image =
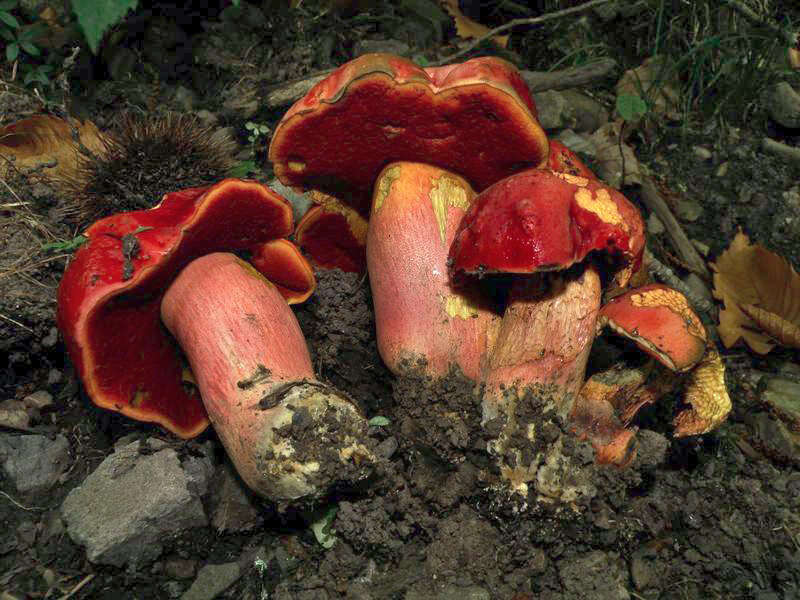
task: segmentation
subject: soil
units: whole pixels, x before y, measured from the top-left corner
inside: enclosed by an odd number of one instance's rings
[[[636,599],[741,598],[784,600],[800,598],[800,454],[775,443],[752,373],[774,371],[798,360],[797,353],[781,350],[760,358],[739,347],[723,353],[734,408],[728,422],[711,434],[677,441],[669,432],[678,397],[667,398],[637,414],[639,449],[634,463],[625,469],[595,466],[592,446],[571,436],[558,416],[544,409],[546,394],[530,392],[520,400],[520,417],[534,424],[538,435],[524,460],[542,463],[526,494],[510,493],[485,445],[496,432],[480,423],[479,390],[457,372],[440,381],[393,376],[381,362],[376,345],[369,281],[362,275],[320,269],[316,294],[294,310],[305,334],[319,379],[351,397],[368,417],[386,418],[368,429],[379,459],[375,475],[355,489],[342,489],[315,506],[282,507],[248,496],[258,509],[254,523],[235,533],[210,525],[164,540],[165,551],[155,562],[128,569],[92,564],[66,533],[59,513],[62,500],[110,453],[122,436],[161,438],[185,457],[211,446],[219,472],[230,468],[213,430],[185,443],[154,427],[94,408],[79,384],[54,324],[55,291],[68,251],[40,252],[42,243],[72,238],[76,231],[59,219],[63,198],[37,178],[8,177],[8,189],[31,201],[30,212],[0,213],[0,317],[0,400],[20,399],[37,390],[48,390],[54,402],[33,415],[29,430],[69,439],[71,466],[47,493],[22,495],[0,474],[0,584],[10,598],[62,597],[83,582],[72,598],[179,598],[202,565],[239,562],[242,574],[219,598],[300,600],[349,599]],[[757,240],[800,265],[800,206],[786,200],[786,192],[800,181],[800,170],[760,151],[761,124],[754,120],[749,128],[680,134],[667,132],[638,151],[676,195],[702,204],[702,216],[684,224],[689,236],[707,245],[710,258],[725,249],[740,226]],[[285,47],[279,51],[256,45],[252,63],[268,62],[276,83],[346,60],[353,44],[368,28],[345,32],[324,51],[306,41],[324,29],[326,21],[307,20],[304,32],[277,17],[268,25]],[[257,38],[249,21],[237,42],[216,55],[230,23],[214,24],[204,42],[208,61],[183,74],[186,85],[208,78],[208,87],[195,86],[195,109],[224,112],[225,85],[246,86],[231,58]],[[130,82],[106,81],[106,95],[76,93],[76,101],[101,124],[112,119]],[[333,507],[333,547],[323,548],[308,525]],[[631,347],[600,342],[589,361],[595,366],[626,357]],[[272,124],[279,115],[228,113],[228,122],[242,130],[243,120],[260,118]],[[2,107],[19,117],[37,106],[14,98]],[[137,72],[138,98],[158,94],[169,105],[169,92],[153,92]],[[669,262],[669,240],[654,235],[654,250]],[[689,150],[698,144],[714,151],[714,160],[700,160]],[[727,176],[714,175],[722,162],[728,162]]]

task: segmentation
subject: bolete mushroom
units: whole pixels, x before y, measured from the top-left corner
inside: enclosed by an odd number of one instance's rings
[[[314,279],[309,264],[284,237],[292,231],[292,214],[289,202],[257,182],[228,179],[208,188],[195,188],[169,194],[153,209],[122,213],[97,221],[85,232],[88,242],[76,252],[59,285],[57,319],[69,352],[89,397],[99,406],[143,421],[156,422],[183,438],[193,437],[207,427],[209,414],[241,475],[258,492],[276,501],[319,496],[340,477],[363,477],[370,455],[354,452],[352,435],[366,430],[366,423],[349,400],[314,383],[303,357],[308,352],[290,311],[277,303],[276,289],[291,302],[302,301],[313,291]],[[222,251],[250,251],[260,269],[274,281],[273,288],[257,277],[243,276],[240,263],[212,269],[216,278],[191,290],[213,304],[199,310],[190,326],[173,308],[167,311],[182,343],[189,344],[189,362],[194,365],[200,393],[188,384],[181,354],[160,320],[164,295],[180,271],[200,256]],[[281,382],[293,384],[276,404],[252,405],[253,394],[270,395]],[[262,304],[255,308],[247,294],[235,286],[256,282],[270,292],[261,291]],[[254,338],[250,314],[263,332],[277,331],[286,339]],[[293,401],[303,415],[285,425]],[[313,436],[326,440],[330,447],[320,454]],[[225,408],[217,387],[240,392],[228,395]],[[330,465],[330,449],[343,451],[335,465]],[[305,449],[291,443],[309,432]],[[202,400],[210,393],[214,409],[207,412]],[[267,446],[278,438],[272,463]],[[322,431],[328,426],[341,429],[332,437]],[[251,429],[242,429],[244,422],[257,416]],[[187,307],[186,293],[174,292]],[[223,327],[237,318],[237,328]],[[203,268],[190,269],[184,280]],[[231,281],[221,279],[219,273],[229,273]],[[363,461],[350,471],[353,460]],[[207,368],[216,369],[213,375],[203,371]],[[266,441],[254,443],[258,434]],[[276,464],[286,469],[276,473]]]
[[[436,165],[461,175],[478,191],[512,173],[544,163],[548,155],[548,141],[537,120],[537,113],[528,88],[515,68],[501,59],[486,57],[469,60],[465,63],[424,69],[404,58],[385,54],[366,54],[343,65],[311,89],[307,95],[291,107],[277,126],[269,148],[269,160],[273,163],[276,176],[286,185],[320,189],[343,199],[364,215],[368,214],[373,186],[381,170],[392,161],[412,161]]]
[[[434,166],[420,163],[399,162],[388,165],[377,178],[368,230],[367,261],[374,307],[378,349],[385,364],[396,374],[425,376],[435,379],[445,377],[457,366],[467,378],[478,381],[496,316],[480,298],[474,289],[454,289],[448,276],[447,261],[449,248],[459,224],[475,195],[470,185],[461,177]]]

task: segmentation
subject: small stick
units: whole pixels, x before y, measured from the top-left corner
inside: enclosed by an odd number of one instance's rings
[[[28,511],[43,511],[47,509],[38,507],[27,507],[21,504],[8,494],[6,492],[0,491],[0,495],[4,496],[6,498],[13,504],[17,507],[23,510]]]
[[[610,0],[592,0],[581,5],[530,18],[522,18],[514,19],[503,25],[495,28],[489,31],[484,35],[478,38],[461,50],[455,53],[445,57],[433,64],[437,66],[447,63],[463,56],[481,44],[494,37],[517,26],[526,25],[534,25],[555,19],[586,11],[596,6],[608,3]]]
[[[742,3],[738,0],[723,0],[723,2],[753,22],[766,27],[781,37],[789,47],[795,46],[798,42],[798,33],[782,27],[765,16],[760,15],[747,6]]]
[[[681,259],[686,263],[691,270],[706,280],[711,280],[711,275],[705,263],[660,194],[651,178],[643,175],[640,188],[642,201],[650,211],[655,212],[664,225],[665,229]]]
[[[706,313],[712,316],[715,308],[714,304],[696,292],[674,273],[672,269],[660,261],[647,249],[645,249],[645,259],[649,272],[658,279],[681,292],[698,312]]]
[[[67,600],[72,597],[96,577],[96,573],[92,573],[87,575],[74,587],[65,595],[61,596],[60,600]]]
[[[800,164],[800,148],[793,147],[777,141],[766,136],[762,141],[762,149],[770,153],[778,156],[786,160],[795,164]]]

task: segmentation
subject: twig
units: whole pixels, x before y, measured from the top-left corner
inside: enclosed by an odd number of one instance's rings
[[[553,89],[560,90],[584,86],[603,79],[616,69],[617,63],[614,59],[604,58],[581,66],[560,70],[545,72],[522,70],[520,74],[532,93]]]
[[[503,25],[495,28],[489,31],[484,35],[478,38],[461,50],[451,55],[445,57],[434,63],[437,66],[444,64],[465,55],[484,42],[495,36],[518,26],[525,25],[534,25],[555,19],[586,11],[596,6],[608,3],[613,0],[592,0],[581,5],[530,18],[524,18],[514,19]]]
[[[710,281],[711,275],[705,263],[662,197],[651,178],[643,174],[640,188],[642,200],[649,210],[655,213],[664,225],[666,231],[675,249],[689,268],[704,279]]]
[[[780,157],[795,164],[800,164],[800,148],[793,147],[777,141],[766,136],[762,141],[762,149],[772,154]]]
[[[80,582],[79,582],[65,595],[61,596],[60,600],[67,600],[75,595],[79,591],[89,583],[96,577],[96,573],[92,573],[84,577]]]
[[[12,324],[16,325],[21,328],[26,330],[31,333],[35,333],[34,330],[19,322],[12,318],[0,313],[0,319],[2,319],[12,323]]]
[[[789,47],[793,47],[798,43],[797,32],[792,32],[784,28],[770,20],[765,16],[760,15],[738,0],[723,0],[723,2],[748,19],[756,23],[766,27],[783,38],[785,42]]]
[[[43,511],[47,509],[40,507],[27,507],[21,504],[8,494],[6,492],[0,491],[0,495],[4,496],[6,498],[13,504],[22,510],[34,512]]]
[[[697,311],[714,316],[715,307],[713,303],[697,293],[680,278],[676,275],[672,269],[660,261],[647,249],[645,249],[645,261],[651,274],[658,279],[681,292]]]

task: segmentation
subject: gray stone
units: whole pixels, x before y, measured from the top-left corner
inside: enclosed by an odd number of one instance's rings
[[[170,448],[164,448],[152,454],[141,454],[142,443],[137,441],[119,448],[104,460],[86,480],[69,494],[61,507],[69,535],[75,543],[86,546],[87,556],[91,562],[121,566],[127,564],[135,566],[154,559],[160,555],[164,538],[191,528],[206,525],[207,520],[200,498],[192,490],[191,479],[183,469],[176,452]]]
[[[51,327],[48,332],[48,333],[41,341],[43,347],[49,348],[55,346],[58,339],[58,331],[56,327]]]
[[[189,589],[181,596],[182,600],[212,600],[238,580],[241,575],[241,571],[238,562],[221,564],[209,564],[201,568],[196,579]]]
[[[30,417],[24,404],[18,400],[11,399],[0,402],[0,425],[14,429],[27,430],[30,426]]]
[[[217,472],[214,482],[210,508],[212,525],[220,532],[241,532],[253,530],[258,521],[259,511],[253,500],[252,494],[247,490],[230,465],[226,465]]]
[[[692,149],[693,154],[701,161],[706,161],[712,159],[712,152],[706,148],[702,146],[693,146]]]
[[[689,222],[693,222],[700,218],[703,213],[703,207],[696,201],[682,199],[677,202],[675,209],[676,215],[679,219]]]
[[[355,57],[370,53],[385,53],[403,56],[408,56],[410,53],[410,47],[405,43],[398,40],[391,39],[387,40],[362,40],[356,43],[354,47],[353,53]]]
[[[565,99],[569,107],[571,127],[577,132],[592,133],[609,121],[609,112],[601,103],[596,100],[577,90],[571,89],[567,89],[560,92]]]
[[[41,435],[25,435],[3,434],[0,437],[0,462],[7,477],[14,482],[17,490],[22,493],[45,491],[55,485],[69,465],[69,443],[64,436],[58,435],[54,439]]]
[[[569,121],[569,109],[567,101],[560,91],[548,90],[533,94],[534,99],[537,109],[539,122],[543,129],[550,131],[563,128],[571,124]]]
[[[268,182],[268,186],[274,191],[286,198],[292,204],[295,221],[299,221],[308,210],[313,203],[309,194],[302,194],[295,191],[290,187],[286,186],[277,179],[274,179]]]
[[[196,560],[184,559],[179,558],[166,561],[164,564],[164,573],[169,577],[176,579],[187,579],[191,578],[196,574]]]
[[[765,99],[768,112],[771,118],[782,126],[789,128],[800,128],[800,96],[788,82],[783,81],[765,91],[766,97]]]
[[[580,134],[571,129],[566,129],[553,136],[560,141],[571,150],[576,153],[580,152],[593,158],[596,154],[596,147],[591,138],[584,134]]]

